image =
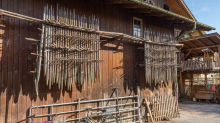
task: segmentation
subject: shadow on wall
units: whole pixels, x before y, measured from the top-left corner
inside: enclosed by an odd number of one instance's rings
[[[36,105],[37,96],[35,92],[34,77],[29,71],[33,71],[36,59],[36,57],[29,54],[36,51],[36,47],[29,41],[25,40],[25,37],[32,37],[36,39],[40,39],[40,31],[36,29],[41,27],[41,25],[15,19],[14,20],[16,24],[10,23],[9,18],[4,17],[5,21],[3,23],[0,27],[0,49],[1,67],[0,71],[1,81],[1,86],[0,90],[1,96],[1,115],[5,117],[5,122],[7,122],[10,114],[9,109],[13,108],[12,105],[16,104],[18,108],[26,107],[24,109],[26,113],[26,118],[29,114],[27,109],[31,107]],[[109,84],[114,83],[107,90],[111,90],[116,87],[120,88],[119,89],[119,96],[125,96],[137,94],[137,86],[140,86],[141,92],[141,99],[145,98],[146,96],[150,96],[150,93],[159,93],[161,88],[166,88],[167,85],[163,83],[163,84],[154,86],[150,86],[146,84],[145,79],[145,74],[144,68],[140,68],[138,64],[143,62],[143,51],[136,49],[139,47],[143,47],[143,43],[138,43],[127,39],[119,45],[118,49],[116,49],[117,42],[104,42],[100,44],[101,50],[108,54],[102,54],[103,56],[106,55],[106,61],[104,69],[106,68],[107,71],[102,80],[102,88]],[[43,74],[43,69],[41,69],[41,76],[39,84],[39,101],[44,101],[42,100],[48,101],[48,95],[50,95],[53,100],[53,103],[55,103],[63,97],[67,93],[70,98],[76,98],[83,90],[82,86],[78,86],[74,85],[71,91],[67,90],[67,86],[62,90],[59,89],[57,84],[53,85],[51,89],[46,85],[46,80]],[[73,90],[77,87],[77,92],[73,96]],[[109,91],[108,96],[113,92]],[[22,122],[26,119],[22,120],[17,122]],[[98,90],[99,88],[95,88]]]

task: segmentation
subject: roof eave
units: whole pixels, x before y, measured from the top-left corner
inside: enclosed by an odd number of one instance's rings
[[[181,19],[190,23],[194,24],[196,22],[197,26],[200,26],[205,28],[209,30],[214,30],[217,28],[212,27],[202,23],[198,22],[183,16],[172,12],[170,11],[168,11],[162,8],[158,7],[146,2],[138,0],[126,0],[132,2],[136,4],[141,5],[154,10],[158,11],[171,16],[175,17],[179,19]]]

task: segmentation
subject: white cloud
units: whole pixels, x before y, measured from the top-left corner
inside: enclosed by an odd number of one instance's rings
[[[194,0],[192,2],[192,8],[194,5]]]
[[[203,6],[202,11],[207,11],[209,9],[205,7],[204,8]]]
[[[210,10],[206,7],[202,7],[204,8],[197,10],[192,13],[195,14],[196,14],[200,12],[204,12]]]

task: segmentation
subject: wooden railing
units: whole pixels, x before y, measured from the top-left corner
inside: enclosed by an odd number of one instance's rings
[[[197,70],[211,70],[216,69],[217,66],[215,62],[214,63],[212,59],[208,59],[206,60],[202,60],[204,61],[198,60],[192,60],[182,61],[181,64],[182,71],[186,71]]]

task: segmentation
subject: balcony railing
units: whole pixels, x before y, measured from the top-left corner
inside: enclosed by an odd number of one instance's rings
[[[219,63],[217,62],[213,62],[213,60],[211,59],[207,59],[202,61],[200,60],[192,60],[182,61],[181,64],[182,71],[189,71],[204,70],[220,70]]]

